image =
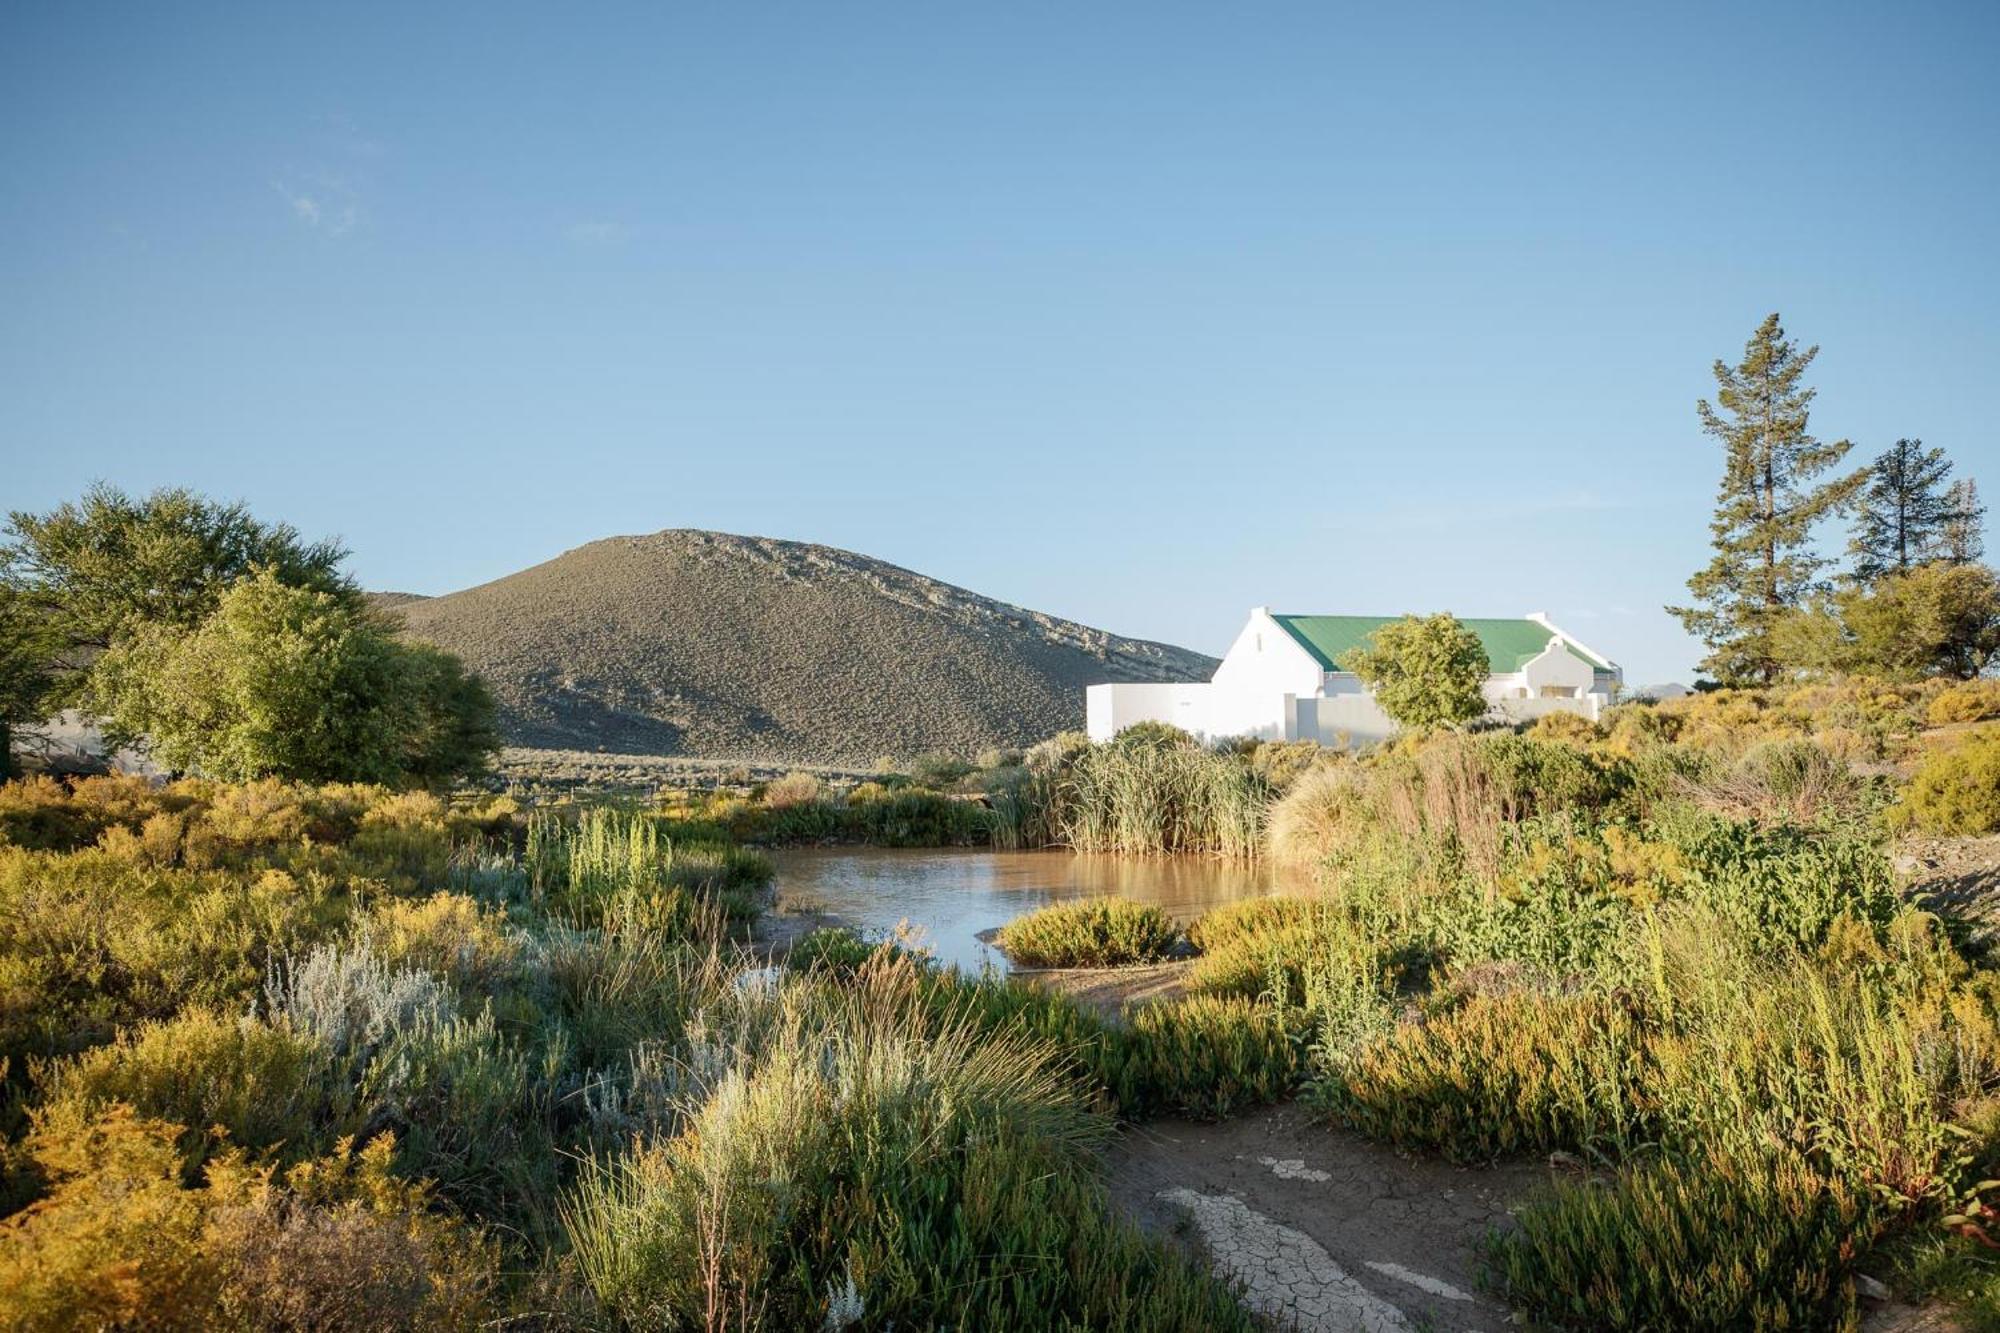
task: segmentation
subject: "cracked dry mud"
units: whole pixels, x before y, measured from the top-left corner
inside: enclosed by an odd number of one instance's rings
[[[1246,1304],[1281,1328],[1372,1333],[1408,1328],[1495,1331],[1508,1328],[1508,1310],[1476,1286],[1477,1243],[1490,1227],[1509,1225],[1509,1210],[1548,1178],[1546,1168],[1529,1162],[1468,1171],[1439,1161],[1414,1160],[1313,1120],[1302,1108],[1287,1106],[1212,1125],[1173,1120],[1152,1122],[1126,1131],[1110,1156],[1114,1196],[1145,1225],[1195,1244],[1221,1272],[1244,1283]]]

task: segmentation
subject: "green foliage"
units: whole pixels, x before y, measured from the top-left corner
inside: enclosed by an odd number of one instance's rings
[[[10,576],[4,558],[0,556],[0,782],[15,774],[11,740],[16,727],[41,721],[48,715],[57,676],[57,664],[64,644],[58,625]]]
[[[1270,789],[1249,764],[1236,755],[1211,751],[1155,734],[1151,740],[1121,740],[1073,751],[1047,784],[1043,818],[1057,842],[1079,851],[1136,854],[1200,852],[1247,859],[1258,854]]]
[[[1478,1162],[1513,1153],[1559,1149],[1608,1158],[1645,1139],[1648,1131],[1651,1070],[1636,1016],[1617,1000],[1592,994],[1570,996],[1517,992],[1491,996],[1476,995],[1418,1024],[1404,1025],[1346,1057],[1339,1077],[1319,1084],[1319,1099],[1344,1122],[1402,1148],[1433,1148],[1460,1162]]]
[[[767,845],[844,842],[893,847],[969,846],[987,844],[995,835],[995,809],[977,799],[918,787],[868,782],[843,791],[806,774],[792,774],[746,797],[712,793],[671,793],[664,814],[675,823],[691,829],[708,826],[733,839]]]
[[[1139,1007],[1128,1014],[1129,1029],[1113,1038],[1111,1048],[1115,1061],[1107,1083],[1123,1113],[1134,1117],[1170,1113],[1212,1120],[1282,1099],[1296,1086],[1302,1065],[1301,1040],[1284,1012],[1237,997],[1199,995]]]
[[[497,743],[491,697],[449,657],[432,648],[403,646],[365,609],[344,593],[290,587],[267,569],[224,592],[213,615],[192,630],[168,624],[144,625],[113,646],[93,667],[89,705],[104,718],[107,737],[118,743],[143,742],[164,765],[239,781],[269,775],[312,781],[439,781],[481,769]]]
[[[1808,432],[1809,408],[1815,393],[1802,380],[1819,349],[1800,352],[1772,313],[1750,337],[1740,365],[1714,364],[1719,411],[1705,399],[1697,405],[1704,431],[1724,445],[1725,463],[1711,530],[1714,558],[1688,581],[1692,605],[1667,608],[1711,648],[1702,667],[1723,684],[1776,681],[1785,667],[1772,641],[1773,629],[1813,588],[1823,561],[1812,552],[1813,526],[1842,508],[1864,481],[1865,471],[1818,482],[1848,454],[1850,442],[1821,443]]]
[[[1496,1234],[1488,1243],[1490,1272],[1509,1299],[1538,1322],[1557,1328],[1853,1328],[1856,1316],[1852,1283],[1853,1235],[1869,1230],[1869,1200],[1845,1181],[1821,1175],[1792,1153],[1741,1155],[1716,1151],[1688,1160],[1645,1161],[1621,1168],[1607,1188],[1596,1182],[1560,1182],[1551,1196],[1516,1213],[1517,1231]]]
[[[797,979],[752,1000],[732,1025],[747,1044],[678,1137],[598,1161],[581,1179],[565,1222],[582,1270],[602,1307],[627,1325],[801,1328],[841,1324],[1195,1329],[1252,1327],[1219,1282],[1112,1216],[1086,1154],[1106,1130],[1045,1048],[1021,1036],[987,1035],[965,1018],[927,1002],[922,978],[907,960],[865,968],[852,986],[829,992]]]
[[[1049,968],[1114,966],[1158,961],[1170,956],[1181,935],[1172,918],[1155,906],[1112,897],[1051,905],[1009,922],[998,934],[996,944],[1019,966]]]
[[[1484,647],[1476,634],[1447,612],[1428,617],[1406,616],[1375,631],[1368,645],[1344,655],[1338,665],[1367,684],[1384,712],[1402,727],[1420,731],[1460,724],[1481,716],[1488,708],[1481,690],[1490,668]]]
[[[8,526],[7,562],[32,603],[49,617],[68,647],[106,649],[147,627],[193,630],[215,610],[227,588],[261,571],[284,585],[332,595],[354,607],[360,595],[338,569],[347,553],[334,542],[304,543],[293,527],[261,523],[240,503],[220,504],[183,489],[162,489],[138,500],[102,483],[91,488],[80,501],[65,503],[44,514],[13,511]]]
[[[1899,824],[1937,835],[1980,836],[2000,831],[2000,733],[1990,729],[1970,736],[1958,745],[1933,751],[1924,759],[1891,816]]]
[[[1921,440],[1900,439],[1871,463],[1866,473],[1866,484],[1857,492],[1853,535],[1849,547],[1855,578],[1869,583],[1887,574],[1904,572],[1946,555],[1946,536],[1954,522],[1965,518],[1955,510],[1953,488],[1947,483],[1953,467],[1941,448],[1924,449]]]
[[[205,1129],[220,1125],[234,1142],[255,1151],[283,1147],[298,1157],[325,1145],[322,1132],[332,1127],[321,1116],[331,1097],[332,1053],[313,1035],[207,1011],[189,1010],[172,1019],[139,1025],[108,1045],[96,1047],[44,1073],[47,1100],[42,1114],[87,1119],[119,1103],[150,1119],[202,1127],[183,1136],[182,1151],[196,1161],[210,1145]]]
[[[542,812],[530,818],[523,861],[531,890],[553,911],[593,924],[616,924],[665,932],[679,939],[714,934],[714,914],[742,917],[752,915],[749,896],[769,886],[773,871],[767,858],[731,843],[675,839],[669,835],[670,824],[643,812],[615,807],[593,807],[574,819]]]

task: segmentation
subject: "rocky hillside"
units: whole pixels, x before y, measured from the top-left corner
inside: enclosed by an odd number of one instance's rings
[[[394,607],[412,634],[457,652],[495,688],[509,741],[520,746],[805,763],[858,764],[928,752],[971,755],[988,746],[1019,746],[1084,723],[1084,686],[1103,681],[1206,680],[1216,661],[1182,649],[1119,636],[996,601],[871,558],[824,546],[691,530],[601,540],[498,581],[441,597],[400,601]]]

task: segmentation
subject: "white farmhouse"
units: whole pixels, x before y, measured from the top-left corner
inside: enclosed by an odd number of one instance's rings
[[[1166,721],[1205,739],[1232,737],[1317,741],[1329,745],[1362,744],[1386,738],[1397,729],[1356,676],[1337,667],[1337,660],[1394,618],[1279,614],[1262,607],[1255,609],[1208,684],[1098,684],[1087,689],[1087,730],[1099,742],[1140,720]],[[1621,668],[1534,612],[1520,619],[1461,619],[1485,645],[1489,668],[1484,690],[1496,717],[1519,722],[1558,710],[1596,719],[1622,686]]]

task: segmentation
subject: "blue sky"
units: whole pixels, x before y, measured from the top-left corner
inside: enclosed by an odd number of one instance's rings
[[[103,477],[135,490],[183,482],[347,541],[367,585],[439,593],[502,575],[599,536],[688,525],[828,542],[1091,624],[1220,652],[1250,605],[1329,612],[1548,612],[1645,681],[1688,677],[1698,650],[1661,611],[1704,558],[1720,451],[1697,431],[1693,404],[1767,311],[1822,347],[1815,428],[1871,454],[1903,434],[1941,445],[2000,497],[2000,5],[1603,6],[1075,5],[332,6],[14,4],[0,9],[0,505],[43,508]]]

